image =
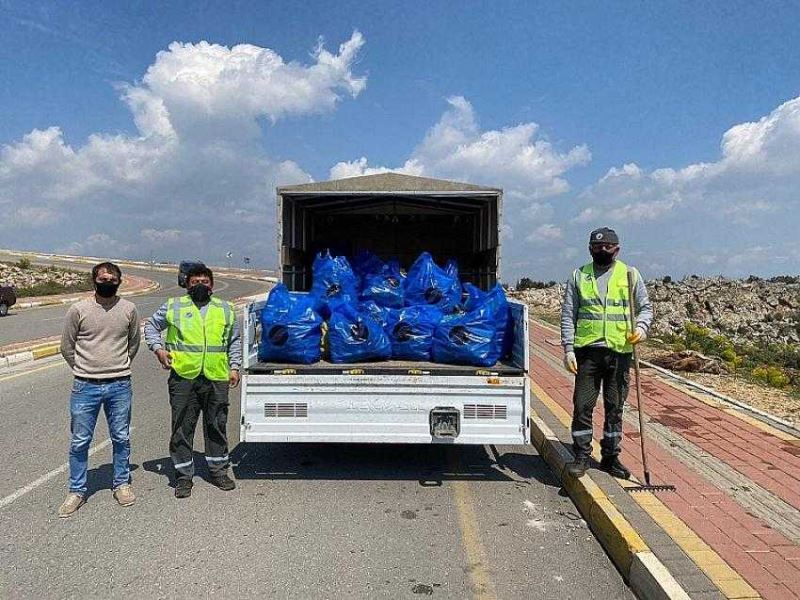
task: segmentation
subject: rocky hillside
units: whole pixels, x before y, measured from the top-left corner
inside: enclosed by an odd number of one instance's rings
[[[86,273],[72,271],[50,267],[39,267],[31,265],[21,266],[17,263],[6,263],[0,262],[0,285],[9,285],[15,287],[20,295],[26,290],[36,290],[49,287],[67,292],[71,290],[80,291],[87,289],[88,278]]]
[[[672,281],[668,278],[646,282],[655,312],[655,321],[650,335],[680,333],[688,320],[732,339],[736,343],[754,342],[795,344],[800,342],[800,277],[782,277],[766,280],[753,277],[746,280],[727,279],[723,277],[703,278],[694,276],[678,281]],[[534,313],[555,318],[559,313],[564,290],[563,284],[542,289],[513,292],[513,296],[528,303]]]

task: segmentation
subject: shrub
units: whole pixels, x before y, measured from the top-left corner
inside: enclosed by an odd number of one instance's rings
[[[776,276],[768,279],[769,282],[774,283],[778,283],[791,284],[800,283],[800,277],[784,275],[779,275],[781,276]]]
[[[17,289],[17,295],[20,297],[44,296],[89,291],[93,289],[93,283],[89,274],[76,285],[67,286],[51,281],[41,282],[30,286]]]
[[[32,263],[31,260],[27,257],[22,257],[17,263],[17,267],[23,270],[28,270],[32,267]]]
[[[752,370],[751,374],[756,380],[776,388],[783,389],[789,386],[791,380],[789,376],[783,372],[779,367],[763,365]]]
[[[522,277],[517,284],[516,289],[520,291],[531,289],[543,289],[555,286],[557,282],[553,281],[546,282],[538,281],[534,281],[527,277]]]
[[[673,344],[676,350],[690,349],[711,356],[718,357],[732,367],[738,367],[743,362],[732,341],[723,335],[714,334],[710,329],[702,327],[691,322],[686,322],[683,334],[677,341],[679,344]]]

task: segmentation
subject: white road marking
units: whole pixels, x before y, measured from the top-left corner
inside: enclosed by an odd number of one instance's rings
[[[69,463],[67,462],[49,472],[32,482],[17,490],[13,493],[0,499],[0,510],[11,504],[21,497],[27,494],[61,474],[66,472],[69,467]],[[110,445],[112,441],[108,438],[102,442],[98,443],[89,450],[88,455],[90,456]],[[134,427],[129,427],[131,432],[134,430]]]

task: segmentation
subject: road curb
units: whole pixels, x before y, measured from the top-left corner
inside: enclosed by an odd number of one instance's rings
[[[659,559],[654,555],[641,537],[596,483],[587,474],[578,479],[564,474],[566,465],[574,457],[537,413],[533,413],[530,420],[532,442],[541,456],[560,480],[564,488],[613,562],[638,598],[649,600],[690,600],[689,596]]]

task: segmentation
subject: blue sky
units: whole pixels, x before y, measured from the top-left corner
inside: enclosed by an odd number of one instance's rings
[[[585,236],[594,225],[612,224],[622,231],[624,250],[648,274],[795,272],[800,250],[793,234],[800,222],[794,190],[800,182],[800,108],[791,103],[800,95],[800,6],[786,3],[621,3],[443,2],[169,3],[29,3],[0,1],[0,146],[0,203],[17,208],[0,228],[0,245],[88,253],[182,256],[200,239],[215,259],[234,243],[269,264],[275,255],[264,234],[241,237],[242,224],[269,229],[273,199],[258,194],[276,184],[389,168],[504,186],[510,223],[505,242],[506,277],[561,278],[585,257]],[[240,110],[215,88],[196,98],[191,90],[170,88],[171,69],[208,69],[229,55],[197,51],[201,40],[228,50],[245,43],[309,71],[287,72],[281,83],[262,81],[263,86],[287,86],[284,96],[265,88]],[[177,146],[147,141],[155,134],[141,129],[123,93],[133,88],[164,104],[175,127]],[[219,209],[226,189],[245,198],[246,210],[270,213],[266,221],[249,215],[220,228],[172,214]],[[321,82],[313,72],[319,37],[332,57],[357,31],[361,35],[343,68],[332,69]],[[186,165],[213,159],[222,144],[227,165],[245,164],[219,173],[212,193]],[[285,96],[300,93],[287,78],[298,77],[314,88],[303,103]],[[175,57],[149,83],[145,77],[161,51]],[[234,108],[216,125],[205,112],[210,97],[222,103],[212,117]],[[120,201],[139,216],[115,221]],[[179,55],[168,50],[174,41],[192,45]],[[32,141],[25,136],[54,127],[60,130]],[[739,125],[763,120],[759,135]],[[456,143],[439,144],[442,133],[455,132]],[[730,229],[742,233],[736,247],[730,247]],[[236,73],[245,88],[253,70]],[[256,78],[264,77],[263,62],[257,59]],[[260,167],[270,174],[266,183],[257,178]],[[514,136],[510,128],[536,124]],[[721,141],[731,129],[727,155]],[[519,160],[517,169],[505,168],[509,160]],[[237,204],[223,202],[229,214]]]

